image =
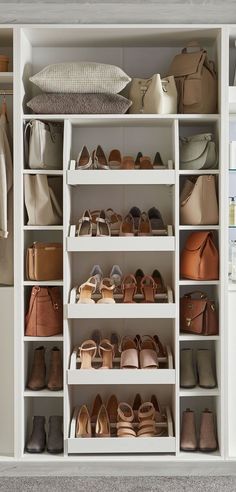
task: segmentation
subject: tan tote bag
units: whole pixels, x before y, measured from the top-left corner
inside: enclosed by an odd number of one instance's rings
[[[195,180],[186,179],[180,197],[180,220],[182,225],[211,225],[218,224],[219,217],[217,196],[216,191],[215,177],[212,175],[200,175],[195,182]]]
[[[132,105],[128,112],[135,114],[139,113],[150,114],[177,114],[177,92],[174,77],[167,77],[162,80],[159,74],[155,74],[149,79],[142,79],[134,78],[131,83],[129,95],[129,99],[132,101]]]
[[[48,177],[44,175],[35,174],[37,175],[24,175],[25,204],[28,216],[28,225],[55,225],[62,224],[62,209],[60,203],[62,203],[62,182],[61,178],[55,177]]]

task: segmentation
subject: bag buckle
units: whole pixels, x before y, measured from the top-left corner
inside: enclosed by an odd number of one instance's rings
[[[188,327],[191,325],[191,320],[192,322],[191,318],[186,318],[186,323]]]
[[[59,307],[58,303],[54,303],[53,305],[55,310],[58,310],[59,308]]]

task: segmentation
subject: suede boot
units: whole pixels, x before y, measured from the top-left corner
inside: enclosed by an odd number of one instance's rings
[[[211,350],[205,349],[199,349],[197,352],[197,369],[199,381],[199,386],[205,388],[212,388],[216,387],[216,380],[214,374],[212,362],[212,355]]]
[[[182,417],[181,435],[180,442],[180,449],[183,451],[196,451],[197,447],[196,427],[195,422],[195,413],[188,408],[183,412]]]
[[[182,349],[180,353],[180,386],[184,388],[194,388],[196,385],[196,378],[194,370],[193,359],[193,353],[192,349]]]
[[[29,453],[40,453],[44,452],[46,444],[45,420],[45,417],[41,416],[35,416],[33,419],[33,429],[30,437],[26,445],[26,451]]]
[[[34,391],[42,390],[46,385],[46,375],[45,354],[45,350],[43,346],[36,348],[34,352],[34,357],[30,375],[27,386],[30,389]]]
[[[202,412],[201,417],[200,427],[199,446],[200,451],[205,452],[212,452],[216,450],[218,446],[217,445],[216,431],[215,427],[214,416],[213,414],[210,410],[206,409]]]
[[[61,350],[56,347],[53,347],[51,351],[51,356],[49,373],[49,377],[47,386],[49,390],[54,391],[58,391],[62,389],[63,387],[63,374],[62,361]]]
[[[51,416],[49,419],[49,429],[48,436],[47,451],[52,454],[56,454],[64,452],[63,451],[63,433],[62,428],[63,420],[62,416]]]

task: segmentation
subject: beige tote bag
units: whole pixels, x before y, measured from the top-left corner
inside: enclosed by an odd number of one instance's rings
[[[129,99],[132,101],[132,105],[128,113],[161,114],[177,114],[177,91],[174,78],[172,76],[162,79],[158,73],[149,79],[142,79],[134,78],[131,83],[129,95]]]
[[[60,204],[62,201],[62,182],[61,178],[55,177],[48,177],[44,175],[35,174],[37,175],[24,175],[25,204],[28,216],[28,225],[53,225],[62,224],[62,210]]]
[[[180,220],[182,225],[211,225],[218,224],[219,216],[215,181],[215,177],[212,175],[200,175],[195,182],[189,179],[186,179],[180,198]]]

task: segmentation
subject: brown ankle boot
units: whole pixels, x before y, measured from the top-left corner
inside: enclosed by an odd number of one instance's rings
[[[53,347],[51,351],[51,356],[49,373],[49,377],[47,386],[49,390],[54,391],[58,391],[62,389],[63,387],[63,376],[62,361],[61,350],[56,347]]]
[[[183,451],[195,451],[197,448],[196,428],[195,421],[195,413],[188,408],[183,412],[182,417],[181,435],[180,444],[180,449]]]
[[[206,409],[202,412],[201,417],[200,429],[199,446],[200,451],[205,452],[212,452],[216,450],[218,446],[217,445],[216,431],[213,413],[210,410]]]
[[[45,354],[45,348],[43,346],[37,347],[34,352],[34,357],[30,375],[27,386],[30,389],[34,391],[42,390],[46,385],[46,375]]]

